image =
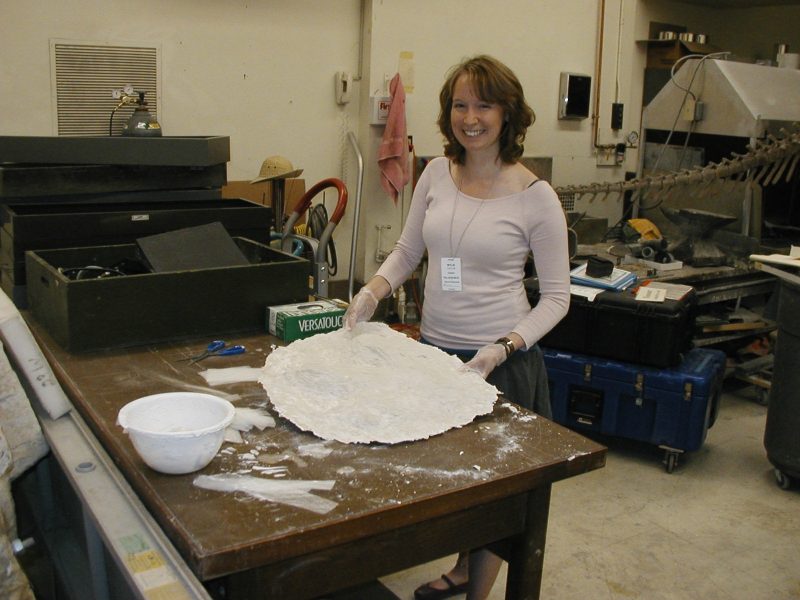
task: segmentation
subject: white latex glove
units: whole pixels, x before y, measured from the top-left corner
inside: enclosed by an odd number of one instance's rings
[[[372,317],[378,305],[378,300],[374,294],[368,288],[364,287],[354,296],[347,309],[343,318],[343,329],[350,331],[358,322],[367,321]]]
[[[481,375],[485,379],[498,366],[506,360],[506,351],[503,345],[494,343],[482,347],[471,360],[465,363],[465,367],[475,371]]]

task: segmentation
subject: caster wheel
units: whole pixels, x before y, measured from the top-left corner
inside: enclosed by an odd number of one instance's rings
[[[782,489],[787,490],[791,488],[793,483],[793,479],[779,469],[776,468],[774,471],[775,476],[777,485]]]
[[[675,452],[666,454],[664,463],[665,465],[665,469],[667,473],[672,473],[677,465],[678,460],[678,456]]]

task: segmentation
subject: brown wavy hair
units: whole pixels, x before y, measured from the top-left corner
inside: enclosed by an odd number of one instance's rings
[[[460,75],[466,75],[473,87],[476,94],[481,100],[499,105],[503,111],[505,122],[499,138],[499,156],[503,162],[513,164],[523,155],[526,132],[535,119],[534,112],[525,100],[522,86],[514,73],[504,64],[491,56],[479,55],[468,59],[451,68],[440,92],[440,112],[437,122],[439,128],[445,139],[444,152],[446,156],[458,164],[464,164],[466,151],[456,138],[453,132],[450,119],[453,100],[454,87]]]

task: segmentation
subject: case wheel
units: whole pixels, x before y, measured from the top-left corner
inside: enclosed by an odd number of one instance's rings
[[[788,490],[792,487],[793,483],[793,479],[788,475],[779,469],[775,468],[774,473],[776,480],[777,485],[782,489]]]
[[[678,458],[679,454],[677,452],[667,451],[665,455],[664,463],[666,472],[671,474],[674,470],[678,462]]]

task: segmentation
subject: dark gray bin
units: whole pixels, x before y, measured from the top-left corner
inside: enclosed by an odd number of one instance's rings
[[[226,136],[174,136],[152,137],[98,136],[77,137],[59,136],[0,136],[0,162],[12,163],[86,165],[149,165],[203,167],[227,163],[230,159],[230,138]]]
[[[71,280],[59,270],[90,265],[110,266],[122,260],[142,260],[136,244],[32,251],[26,253],[28,303],[33,317],[67,350],[74,352],[129,346],[200,336],[216,337],[234,332],[266,331],[266,309],[269,305],[299,302],[308,298],[309,261],[243,238],[233,238],[251,264],[231,267],[142,274],[96,279]]]
[[[769,395],[764,441],[768,459],[777,470],[776,476],[781,487],[788,487],[792,479],[800,479],[800,371],[797,360],[800,355],[800,287],[782,279],[780,283],[780,291],[777,318],[777,342],[774,355],[773,377]]]
[[[273,213],[271,208],[243,199],[219,199],[201,201],[169,200],[110,203],[46,204],[24,202],[0,205],[0,219],[3,223],[0,232],[0,286],[19,308],[27,307],[25,259],[25,252],[32,250],[102,246],[133,243],[137,238],[182,228],[207,224],[217,221],[223,224],[231,236],[268,244]]]

